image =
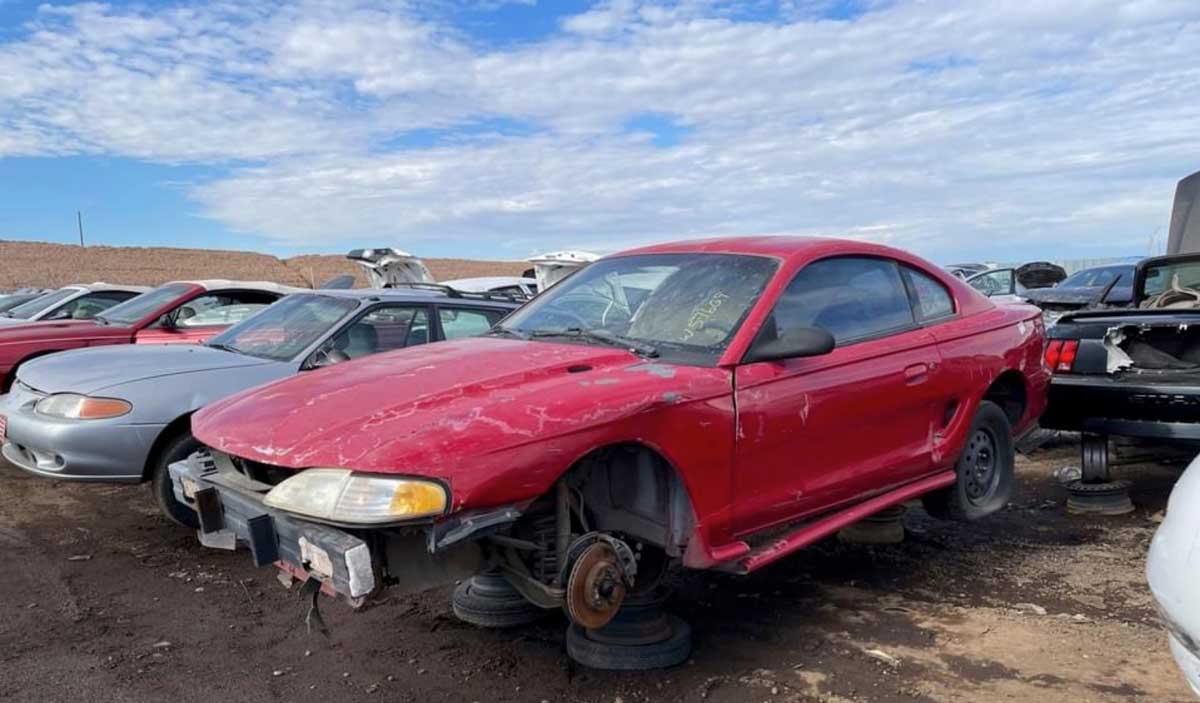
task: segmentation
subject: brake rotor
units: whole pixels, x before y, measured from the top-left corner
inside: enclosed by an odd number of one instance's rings
[[[571,565],[564,602],[567,614],[571,621],[587,629],[596,629],[608,624],[620,609],[626,594],[626,579],[616,551],[607,541],[597,541],[583,550]]]

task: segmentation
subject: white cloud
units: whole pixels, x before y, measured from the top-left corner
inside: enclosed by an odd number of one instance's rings
[[[363,241],[460,242],[467,255],[486,247],[515,255],[562,244],[611,248],[669,237],[768,232],[847,234],[907,246],[938,257],[1014,258],[1023,249],[1141,251],[1148,233],[1167,222],[1173,181],[1197,168],[1200,5],[1172,0],[1048,3],[869,2],[869,12],[844,20],[823,19],[824,0],[781,4],[771,16],[749,17],[745,6],[689,0],[662,5],[613,0],[563,21],[560,33],[508,49],[490,49],[461,30],[395,5],[316,2],[249,10],[226,5],[135,11],[90,4],[44,10],[27,37],[0,46],[0,154],[102,153],[173,162],[201,161],[232,164],[230,175],[194,188],[206,213],[231,227],[301,247],[326,247]],[[678,144],[664,149],[623,129],[632,116],[665,115],[686,131]],[[454,137],[432,146],[403,136],[420,129],[450,130]],[[525,128],[484,134],[454,129],[500,119]]]

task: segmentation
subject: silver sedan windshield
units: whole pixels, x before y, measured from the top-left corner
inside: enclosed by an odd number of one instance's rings
[[[210,346],[251,356],[280,361],[290,360],[313,344],[341,320],[358,307],[354,299],[318,294],[292,294],[254,316],[232,327],[208,342]]]

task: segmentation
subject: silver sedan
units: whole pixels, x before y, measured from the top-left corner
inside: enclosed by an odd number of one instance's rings
[[[291,295],[202,345],[126,345],[69,351],[38,358],[20,366],[12,391],[0,399],[0,436],[4,458],[29,473],[59,480],[114,482],[153,482],[155,496],[166,514],[181,524],[195,526],[195,512],[176,503],[165,467],[190,455],[199,446],[190,434],[190,414],[206,404],[251,387],[290,375],[387,350],[484,332],[517,304],[451,292],[397,289],[324,291]]]

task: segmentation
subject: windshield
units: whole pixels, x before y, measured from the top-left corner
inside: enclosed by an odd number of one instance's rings
[[[1103,268],[1087,269],[1074,273],[1057,285],[1061,288],[1074,287],[1099,287],[1106,286],[1118,277],[1125,277],[1132,274],[1133,268]]]
[[[1200,289],[1200,260],[1188,260],[1190,261],[1169,262],[1147,267],[1145,271],[1145,277],[1143,285],[1143,299],[1159,295],[1169,289]]]
[[[6,311],[42,296],[44,294],[13,294],[0,298],[0,312]]]
[[[316,294],[293,294],[286,297],[254,316],[232,327],[209,341],[207,345],[251,356],[281,361],[291,360],[320,338],[339,321],[357,308],[357,301],[350,298]]]
[[[665,360],[714,364],[735,335],[744,318],[776,270],[778,261],[768,257],[744,255],[687,253],[625,256],[599,260],[560,282],[506,319],[500,329],[535,337],[574,332],[581,342],[594,342],[596,335],[582,336],[579,332],[618,337],[653,348]]]
[[[77,294],[80,290],[73,288],[64,288],[49,293],[12,308],[5,313],[7,316],[22,319],[29,319],[66,299],[71,296]]]
[[[965,280],[970,286],[986,296],[1005,295],[1012,294],[1019,287],[1014,280],[1014,269],[1006,268],[1004,269],[997,269],[975,275]]]
[[[117,325],[132,325],[151,313],[169,304],[194,288],[189,284],[167,284],[110,308],[97,318],[106,322]]]

